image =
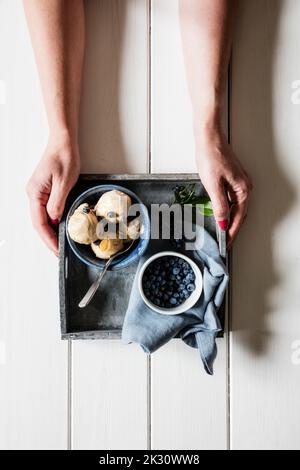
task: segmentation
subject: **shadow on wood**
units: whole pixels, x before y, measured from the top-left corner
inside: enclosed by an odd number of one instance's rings
[[[284,169],[285,155],[279,152],[276,140],[274,117],[275,113],[275,96],[276,90],[274,83],[275,74],[274,69],[278,54],[279,34],[281,17],[285,3],[279,0],[268,0],[240,1],[237,17],[237,32],[234,43],[233,56],[231,102],[231,117],[232,143],[235,150],[253,179],[254,189],[250,204],[248,219],[235,245],[233,253],[232,304],[233,315],[231,328],[245,333],[238,340],[244,342],[255,355],[263,354],[266,350],[272,329],[272,318],[275,308],[270,302],[272,292],[279,289],[282,280],[274,260],[273,250],[276,233],[291,209],[295,200],[295,192]]]
[[[147,26],[144,2],[138,2],[134,0],[92,0],[86,3],[86,48],[83,78],[83,91],[81,107],[80,128],[80,145],[82,161],[82,170],[86,173],[116,173],[147,172],[147,33]]]

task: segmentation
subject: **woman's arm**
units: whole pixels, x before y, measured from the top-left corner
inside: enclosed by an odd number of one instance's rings
[[[31,178],[27,186],[33,224],[49,248],[57,254],[58,250],[57,238],[52,227],[57,225],[63,212],[66,198],[70,190],[75,183],[79,174],[80,162],[77,139],[82,67],[84,48],[84,9],[83,0],[24,0],[24,6],[37,64],[40,77],[49,125],[49,141],[43,156]]]
[[[215,216],[221,228],[229,231],[229,246],[239,230],[246,215],[251,184],[250,180],[228,143],[221,127],[221,120],[231,47],[231,39],[232,21],[234,0],[179,0],[181,27],[185,60],[188,80],[193,109],[195,142],[196,142],[196,158],[200,177],[212,201]],[[233,204],[230,212],[229,202]]]

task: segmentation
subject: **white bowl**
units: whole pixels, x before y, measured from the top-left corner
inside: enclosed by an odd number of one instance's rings
[[[175,315],[180,314],[188,310],[194,306],[199,299],[201,295],[203,286],[202,274],[199,268],[195,262],[188,257],[180,253],[175,252],[171,251],[163,251],[152,256],[144,263],[140,269],[139,274],[138,282],[139,290],[141,296],[146,305],[151,309],[158,313],[166,315]],[[171,308],[166,308],[160,307],[152,303],[145,295],[143,290],[142,281],[144,273],[146,269],[153,261],[157,259],[166,256],[172,256],[184,259],[191,267],[195,275],[195,289],[188,298],[183,303],[178,306]]]

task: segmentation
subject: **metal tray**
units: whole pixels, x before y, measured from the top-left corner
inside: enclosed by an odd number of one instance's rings
[[[102,282],[101,287],[90,304],[84,310],[78,307],[79,302],[91,284],[95,279],[98,273],[97,269],[86,266],[72,252],[66,239],[65,230],[65,217],[74,199],[87,189],[100,184],[114,182],[135,192],[147,207],[152,203],[160,204],[165,203],[170,203],[174,186],[181,183],[193,182],[197,184],[201,193],[206,194],[197,175],[186,175],[158,174],[156,175],[82,175],[70,194],[66,204],[65,214],[60,224],[59,231],[59,242],[60,246],[59,259],[59,278],[60,300],[61,334],[62,339],[117,339],[121,337],[121,331],[130,293],[138,262],[121,271],[111,271],[107,273]],[[213,217],[207,217],[205,221],[206,228],[217,237],[219,236]],[[224,326],[228,295],[218,313],[223,327]],[[219,237],[220,249],[226,252],[226,245],[223,237]]]

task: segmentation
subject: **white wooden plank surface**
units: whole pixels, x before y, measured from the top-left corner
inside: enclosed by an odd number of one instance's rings
[[[300,262],[299,251],[299,192],[300,174],[299,151],[299,127],[300,107],[291,102],[292,82],[300,77],[299,47],[300,37],[299,21],[300,15],[300,2],[296,0],[245,0],[239,3],[238,20],[238,30],[233,53],[232,112],[232,137],[234,149],[253,175],[255,189],[247,223],[235,246],[234,263],[231,362],[231,440],[233,449],[300,449],[300,405],[298,394],[300,383],[300,366],[292,363],[292,343],[300,338],[299,317],[300,306],[299,291]]]
[[[27,181],[43,151],[47,136],[47,128],[31,46],[25,22],[21,0],[12,2],[7,0],[0,3],[0,78],[2,89],[6,88],[6,98],[3,91],[0,107],[0,192],[0,210],[2,215],[0,225],[0,408],[0,449],[67,449],[67,344],[60,341],[58,295],[58,268],[56,258],[46,250],[31,226],[25,187]]]
[[[227,430],[226,413],[227,406],[226,397],[226,338],[218,339],[218,355],[215,365],[215,374],[212,378],[204,372],[198,351],[188,347],[180,340],[174,340],[155,353],[151,358],[152,370],[152,449],[200,449],[205,450],[226,449],[226,434]]]
[[[86,5],[86,50],[84,71],[82,108],[80,124],[82,167],[83,172],[134,173],[148,172],[148,142],[147,109],[148,91],[147,87],[148,43],[148,0],[90,0]]]
[[[73,449],[147,449],[147,387],[146,358],[144,353],[135,345],[125,345],[116,340],[73,342],[73,427],[74,431],[73,440]]]
[[[226,336],[218,341],[218,358],[216,362],[215,374],[212,378],[205,374],[197,351],[190,349],[179,341],[175,340],[155,353],[152,358],[152,447],[158,449],[225,449],[227,444],[226,361]],[[175,0],[152,0],[152,111],[152,129],[151,168],[154,173],[165,172],[196,172],[194,160],[194,145],[192,129],[191,107],[187,88],[182,55],[177,4]]]
[[[156,173],[166,173],[170,172],[181,173],[196,173],[196,167],[194,159],[194,146],[191,107],[189,98],[184,66],[180,32],[177,0],[152,0],[151,46],[152,52],[151,62],[152,76],[151,84],[152,106],[151,113],[152,117],[151,134],[151,152],[153,156],[151,163],[151,172]]]
[[[84,172],[126,172],[130,173],[147,172],[148,162],[148,5],[147,0],[94,0],[87,3],[87,52],[82,113],[81,153]],[[146,356],[137,346],[127,346],[118,341],[73,342],[73,449],[142,449],[147,447],[147,363]]]

